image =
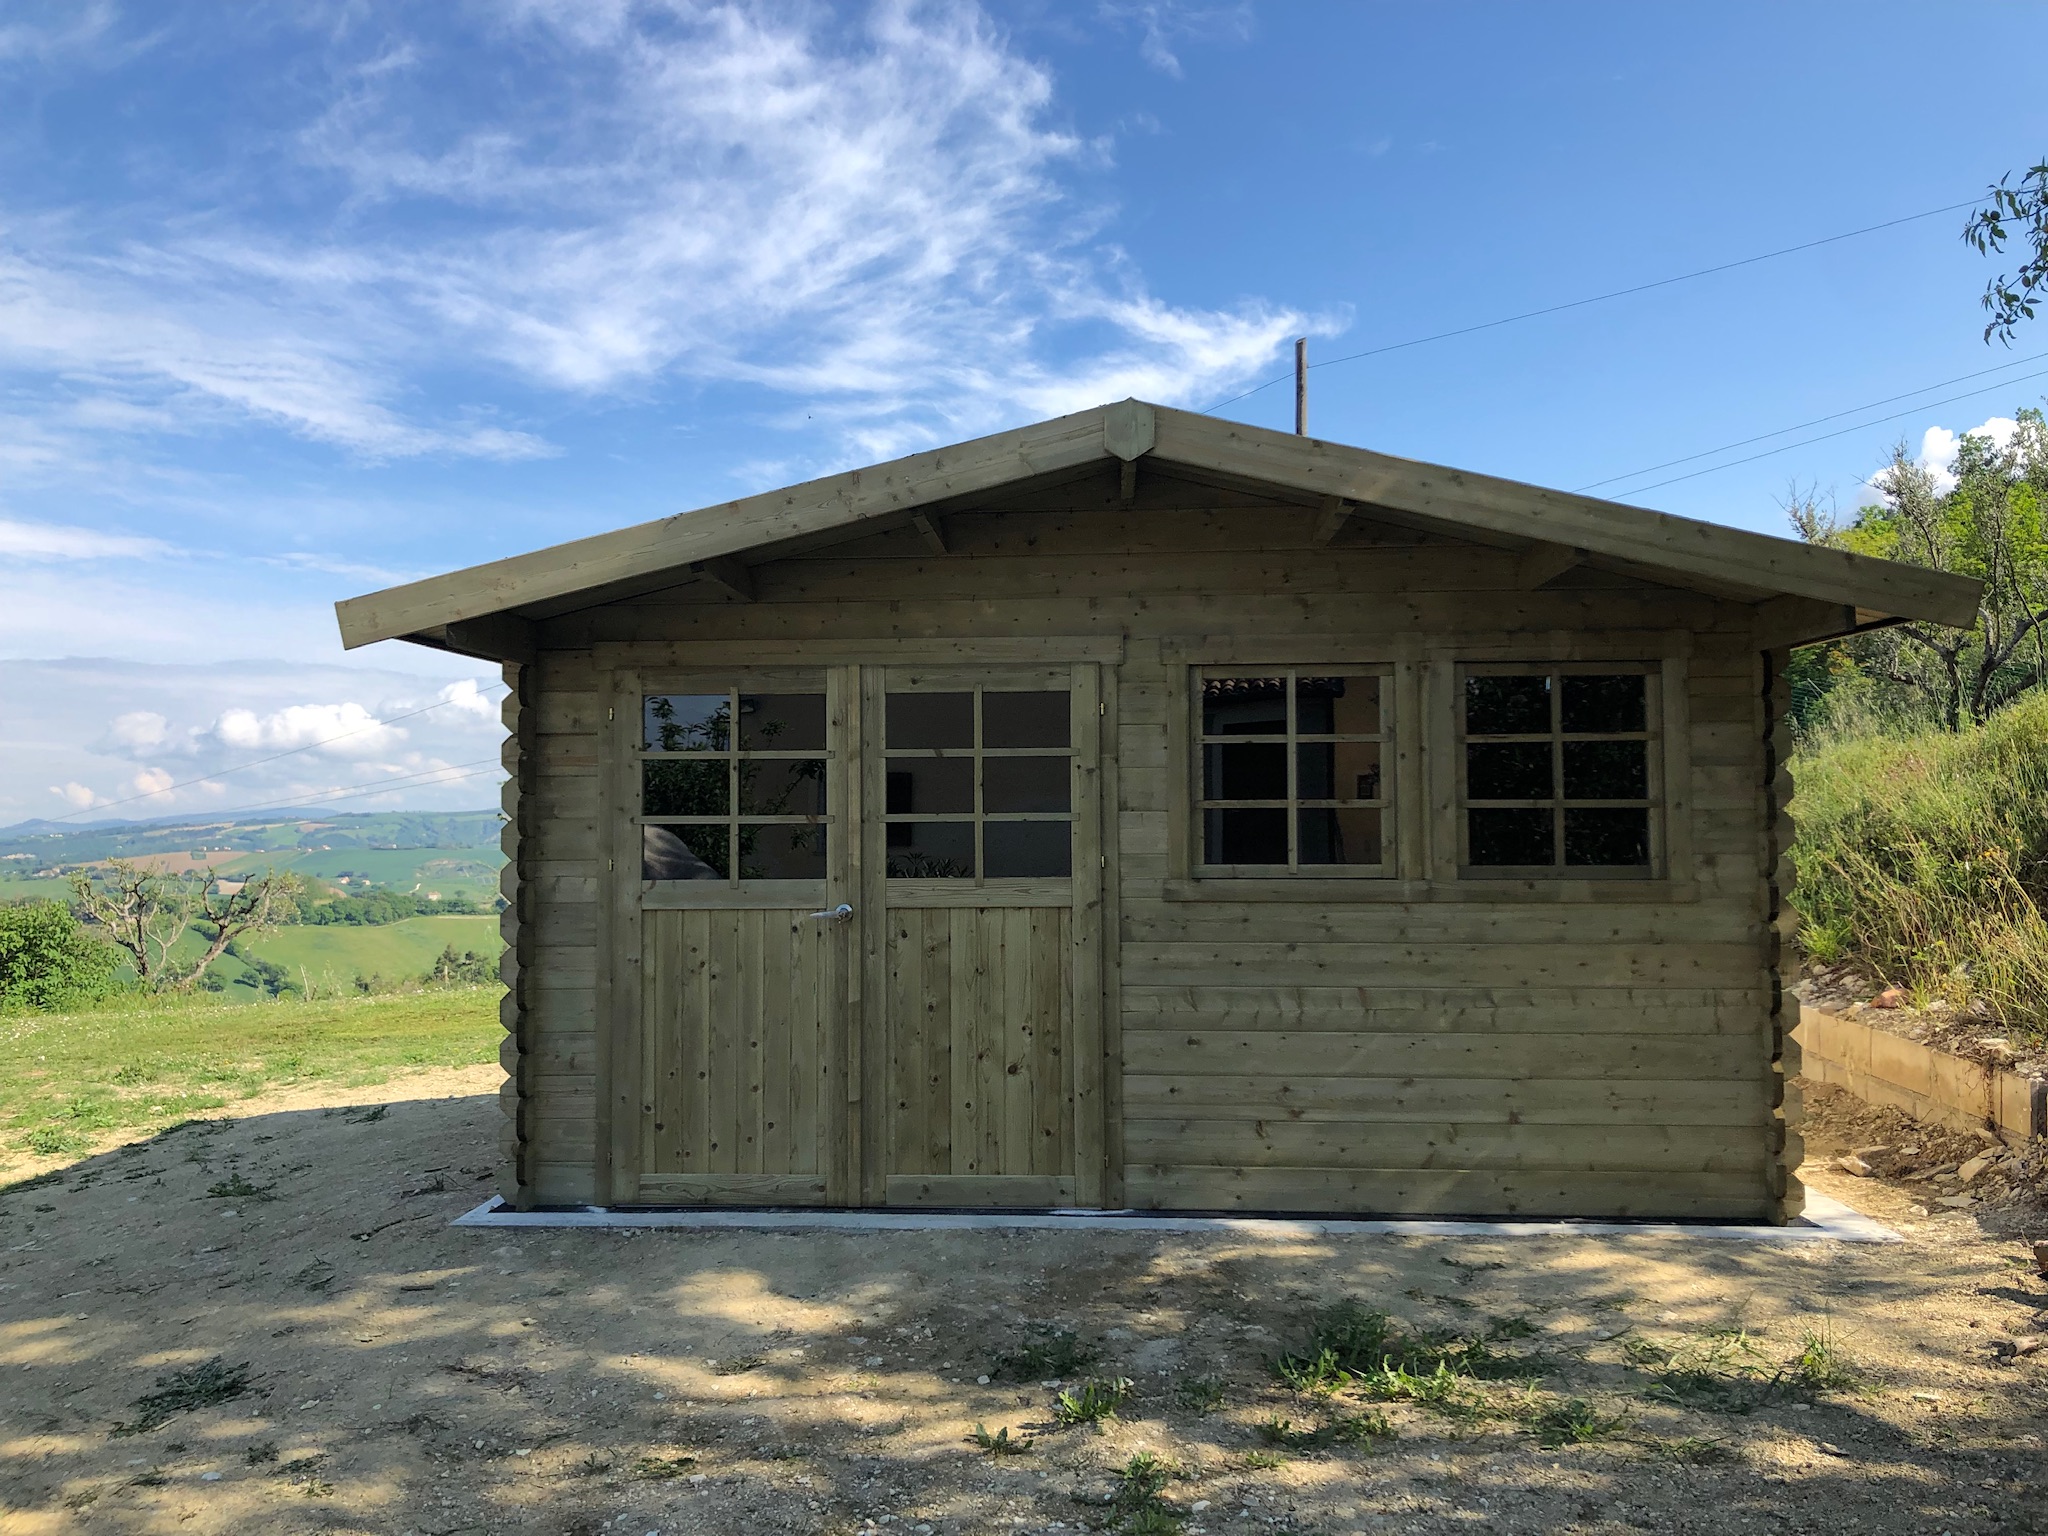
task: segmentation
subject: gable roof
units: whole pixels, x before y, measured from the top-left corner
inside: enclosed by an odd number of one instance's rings
[[[1974,623],[1981,584],[1973,579],[1191,413],[1130,400],[441,575],[336,603],[345,648],[397,637],[446,646],[449,625],[471,625],[667,572],[678,582],[696,573],[741,591],[748,582],[740,555],[841,530],[851,535],[931,507],[1102,461],[1151,461],[1300,494],[1333,508],[1385,509],[1421,526],[1585,555],[1654,579],[1757,601],[1776,596],[1807,598],[1856,610],[1844,629],[1904,619],[1965,626]]]

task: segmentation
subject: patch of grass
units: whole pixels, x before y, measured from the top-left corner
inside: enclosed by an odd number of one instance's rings
[[[1784,1371],[1766,1372],[1765,1358],[1744,1330],[1716,1328],[1668,1344],[1631,1334],[1623,1340],[1623,1358],[1651,1377],[1650,1394],[1689,1409],[1745,1416],[1785,1395]]]
[[[638,1481],[664,1481],[686,1476],[696,1464],[696,1457],[686,1454],[671,1457],[643,1456],[636,1461],[629,1475]]]
[[[1401,1331],[1388,1315],[1348,1298],[1316,1314],[1304,1348],[1281,1355],[1273,1363],[1274,1374],[1282,1383],[1306,1395],[1326,1398],[1351,1389],[1374,1401],[1411,1401],[1444,1413],[1471,1416],[1479,1407],[1471,1388],[1474,1383],[1533,1379],[1547,1373],[1548,1363],[1538,1354],[1501,1351],[1493,1342],[1535,1332],[1525,1319],[1492,1320],[1485,1334],[1441,1330]]]
[[[1789,1366],[1789,1374],[1798,1385],[1813,1391],[1849,1391],[1865,1382],[1865,1373],[1855,1360],[1834,1341],[1831,1323],[1818,1332],[1810,1329],[1804,1333],[1801,1349]]]
[[[113,1433],[122,1437],[147,1433],[181,1413],[233,1399],[247,1392],[252,1369],[247,1362],[232,1366],[226,1364],[223,1357],[217,1356],[198,1364],[156,1378],[156,1390],[138,1397],[132,1405],[136,1418],[116,1425]]]
[[[1297,1451],[1313,1451],[1335,1446],[1368,1447],[1379,1440],[1395,1438],[1396,1430],[1384,1414],[1374,1413],[1341,1416],[1321,1425],[1297,1427],[1290,1420],[1274,1416],[1258,1426],[1255,1432],[1269,1445]]]
[[[719,1361],[713,1369],[713,1374],[721,1376],[731,1376],[745,1373],[761,1368],[767,1364],[765,1357],[758,1354],[747,1354],[727,1358]]]
[[[1178,1405],[1186,1411],[1202,1414],[1210,1413],[1223,1406],[1228,1397],[1228,1384],[1223,1377],[1214,1375],[1202,1375],[1183,1378],[1176,1387],[1175,1398]]]
[[[75,1130],[53,1125],[43,1125],[31,1130],[22,1143],[30,1153],[39,1156],[58,1156],[82,1151],[89,1143],[87,1138]]]
[[[1286,1464],[1284,1457],[1269,1451],[1253,1450],[1245,1453],[1242,1458],[1243,1465],[1252,1470],[1269,1470],[1278,1468]]]
[[[1537,1325],[1525,1315],[1517,1314],[1505,1317],[1488,1317],[1484,1339],[1493,1342],[1525,1340],[1536,1336],[1538,1332]]]
[[[1177,1471],[1172,1465],[1147,1452],[1141,1452],[1130,1459],[1120,1471],[1112,1505],[1116,1513],[1115,1527],[1129,1536],[1167,1536],[1182,1529],[1180,1517],[1164,1502],[1163,1491]]]
[[[1013,1438],[1010,1429],[1006,1426],[991,1434],[982,1422],[976,1422],[970,1440],[980,1448],[993,1456],[1019,1455],[1031,1452],[1035,1446],[1035,1439],[1028,1436]]]
[[[1529,1422],[1541,1445],[1552,1448],[1589,1443],[1612,1436],[1627,1424],[1627,1415],[1621,1412],[1604,1412],[1596,1405],[1582,1398],[1572,1397],[1546,1403],[1530,1416]]]
[[[252,1443],[244,1451],[246,1465],[255,1466],[275,1463],[278,1456],[278,1448],[274,1439]]]
[[[1307,1353],[1283,1355],[1274,1361],[1273,1370],[1276,1377],[1293,1391],[1311,1396],[1331,1396],[1351,1383],[1354,1375],[1338,1363],[1338,1356],[1334,1350],[1326,1347],[1317,1350],[1311,1358]]]
[[[1697,1465],[1728,1461],[1734,1459],[1734,1453],[1725,1440],[1717,1437],[1685,1436],[1666,1440],[1651,1439],[1644,1442],[1653,1453],[1683,1463]]]
[[[1087,1369],[1098,1357],[1098,1350],[1069,1330],[1050,1325],[1034,1325],[1021,1345],[997,1356],[989,1373],[993,1379],[1023,1382],[1069,1378]]]
[[[225,1180],[214,1183],[207,1190],[208,1198],[265,1201],[275,1200],[274,1185],[256,1185],[250,1182],[239,1172],[234,1172]]]
[[[1054,1404],[1055,1420],[1062,1425],[1097,1424],[1114,1417],[1121,1406],[1132,1395],[1134,1384],[1127,1377],[1089,1379],[1077,1389],[1061,1391]]]

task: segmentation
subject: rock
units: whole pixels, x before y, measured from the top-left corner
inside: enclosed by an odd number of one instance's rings
[[[1972,1183],[1992,1165],[1993,1159],[1991,1155],[1985,1154],[1973,1158],[1961,1165],[1957,1171],[1957,1176],[1964,1185]]]
[[[2013,1353],[2017,1356],[2028,1356],[2036,1353],[2041,1349],[2043,1341],[2040,1336],[2028,1335],[2013,1339]]]
[[[1886,988],[1870,1000],[1869,1007],[1890,1010],[1904,1006],[1907,1000],[1905,992],[1900,988],[1893,986]]]
[[[2044,1277],[2048,1277],[2048,1240],[2035,1240],[2032,1245],[2033,1258],[2038,1272]]]
[[[1888,1153],[1893,1149],[1887,1145],[1876,1145],[1852,1149],[1852,1155],[1865,1160]]]
[[[1834,1166],[1846,1173],[1859,1178],[1867,1178],[1873,1176],[1874,1168],[1860,1156],[1852,1154],[1835,1159]]]
[[[1955,1195],[1939,1197],[1933,1202],[1940,1206],[1956,1209],[1965,1208],[1975,1203],[1975,1196],[1965,1193]]]

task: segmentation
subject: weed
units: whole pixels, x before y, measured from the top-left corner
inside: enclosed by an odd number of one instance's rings
[[[138,1397],[132,1405],[138,1416],[132,1421],[115,1425],[115,1435],[137,1435],[159,1427],[177,1414],[237,1398],[247,1391],[250,1380],[250,1364],[227,1366],[219,1355],[204,1362],[157,1378],[157,1390]]]
[[[1711,1330],[1668,1347],[1634,1334],[1623,1340],[1623,1358],[1652,1376],[1651,1394],[1686,1408],[1726,1414],[1747,1414],[1782,1397],[1784,1371],[1767,1376],[1762,1368],[1762,1356],[1744,1330]]]
[[[1269,1445],[1297,1451],[1314,1451],[1337,1445],[1368,1447],[1376,1440],[1393,1438],[1396,1433],[1392,1424],[1383,1414],[1375,1413],[1339,1417],[1321,1426],[1298,1428],[1289,1420],[1273,1416],[1257,1427],[1256,1433]]]
[[[1070,1331],[1049,1325],[1035,1325],[1026,1341],[1016,1348],[997,1357],[990,1372],[992,1378],[1019,1381],[1033,1381],[1068,1378],[1084,1370],[1095,1361],[1099,1352]]]
[[[1062,1425],[1097,1424],[1115,1416],[1119,1407],[1131,1396],[1134,1384],[1129,1378],[1113,1377],[1092,1379],[1082,1384],[1080,1388],[1061,1392],[1054,1404],[1055,1419]]]
[[[1570,1444],[1588,1443],[1611,1436],[1626,1424],[1626,1415],[1622,1413],[1604,1413],[1585,1399],[1574,1397],[1549,1403],[1529,1419],[1541,1445],[1554,1448]]]
[[[1242,1459],[1243,1463],[1247,1468],[1255,1470],[1270,1470],[1285,1465],[1285,1458],[1273,1452],[1254,1450],[1245,1453]]]
[[[713,1374],[721,1376],[730,1376],[750,1372],[767,1364],[765,1357],[757,1354],[748,1354],[728,1358],[719,1362],[714,1368]]]
[[[1653,1440],[1645,1442],[1653,1452],[1679,1462],[1696,1465],[1732,1460],[1734,1454],[1725,1441],[1716,1437],[1686,1436],[1665,1441]]]
[[[1276,1376],[1296,1390],[1326,1396],[1355,1384],[1377,1400],[1410,1400],[1441,1407],[1454,1400],[1458,1379],[1489,1380],[1527,1379],[1543,1375],[1549,1367],[1539,1355],[1503,1352],[1492,1347],[1492,1341],[1534,1333],[1525,1318],[1493,1322],[1484,1336],[1438,1329],[1402,1334],[1387,1315],[1347,1299],[1317,1315],[1307,1348],[1282,1356],[1273,1363]]]
[[[1213,1412],[1227,1401],[1228,1385],[1223,1377],[1211,1375],[1184,1378],[1176,1389],[1176,1402],[1185,1410],[1201,1414]]]
[[[167,1486],[169,1481],[168,1477],[159,1472],[152,1470],[140,1474],[130,1480],[130,1486],[145,1488],[155,1488]]]
[[[1817,1391],[1836,1391],[1854,1388],[1863,1382],[1864,1373],[1856,1363],[1833,1339],[1831,1324],[1816,1332],[1810,1329],[1805,1332],[1801,1349],[1789,1366],[1792,1377],[1800,1386]]]
[[[1484,1338],[1491,1342],[1523,1340],[1537,1336],[1538,1326],[1525,1315],[1517,1314],[1506,1317],[1488,1316]]]
[[[1388,1359],[1377,1368],[1356,1378],[1359,1387],[1365,1396],[1374,1401],[1406,1401],[1433,1408],[1447,1408],[1461,1397],[1466,1380],[1440,1359],[1431,1370],[1421,1371]]]
[[[56,1156],[82,1151],[87,1145],[87,1139],[78,1133],[47,1124],[30,1131],[25,1139],[25,1145],[31,1153],[41,1156]]]
[[[278,1449],[275,1440],[267,1440],[253,1443],[245,1449],[245,1460],[248,1465],[255,1466],[275,1463],[278,1456]]]
[[[600,1476],[609,1472],[614,1464],[614,1459],[592,1451],[586,1455],[576,1468],[577,1475],[588,1477]]]
[[[635,1463],[629,1475],[637,1481],[664,1481],[686,1476],[696,1463],[696,1457],[689,1455],[679,1455],[671,1457],[642,1456]]]
[[[1297,1392],[1313,1396],[1332,1396],[1353,1381],[1352,1373],[1339,1366],[1337,1352],[1325,1346],[1311,1358],[1305,1354],[1281,1356],[1273,1362],[1274,1375],[1285,1385]]]
[[[238,1170],[224,1180],[212,1184],[207,1191],[208,1198],[270,1201],[275,1199],[274,1184],[258,1186],[249,1182]]]
[[[1161,1495],[1177,1469],[1148,1452],[1141,1452],[1130,1459],[1119,1473],[1119,1484],[1111,1502],[1118,1515],[1118,1528],[1130,1536],[1170,1536],[1181,1529],[1181,1522],[1173,1510],[1165,1504]]]
[[[1035,1446],[1035,1439],[1028,1436],[1016,1439],[1012,1438],[1011,1431],[1006,1425],[991,1435],[983,1423],[977,1422],[969,1439],[980,1448],[993,1456],[1018,1455],[1029,1453]]]

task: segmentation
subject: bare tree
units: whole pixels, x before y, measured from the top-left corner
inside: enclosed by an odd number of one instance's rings
[[[148,870],[128,860],[113,859],[98,872],[80,871],[71,881],[81,917],[129,955],[144,988],[156,992],[189,988],[237,937],[275,927],[303,889],[302,879],[291,871],[268,871],[228,890],[210,868],[192,875],[170,875]],[[173,951],[195,925],[206,938],[206,947],[196,963],[177,963]]]

